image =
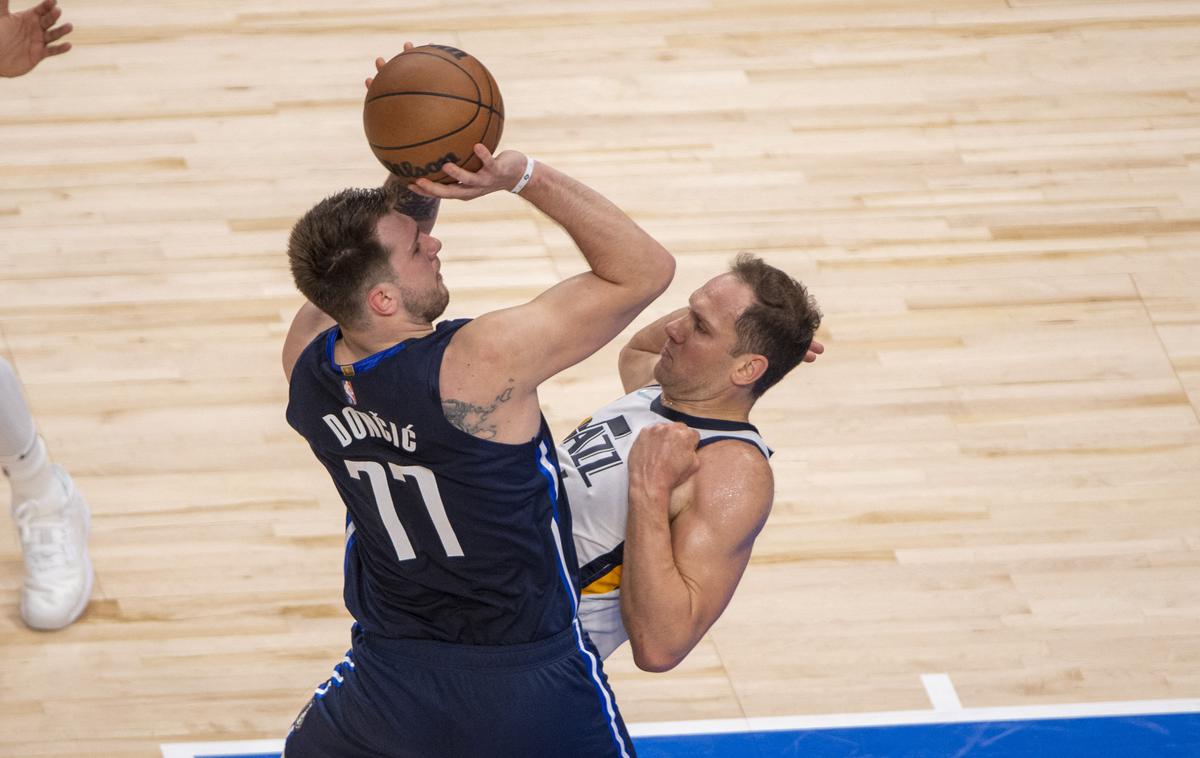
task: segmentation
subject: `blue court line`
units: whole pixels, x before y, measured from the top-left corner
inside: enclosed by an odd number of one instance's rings
[[[1053,758],[1195,758],[1200,755],[1200,714],[1168,714],[1115,717],[960,723],[746,732],[634,738],[639,758],[871,758],[1012,758],[1022,757]]]
[[[1200,712],[1075,718],[1051,718],[855,727],[764,730],[676,735],[637,736],[633,739],[639,758],[1112,758],[1195,758],[1200,755]],[[228,754],[206,752],[194,758],[280,758],[277,752]]]

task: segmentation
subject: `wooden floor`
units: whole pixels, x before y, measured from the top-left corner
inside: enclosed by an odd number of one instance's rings
[[[824,308],[827,355],[767,394],[753,418],[776,449],[777,505],[733,605],[683,666],[667,675],[641,674],[622,652],[607,667],[629,722],[929,708],[920,674],[948,672],[965,707],[1200,696],[1200,0],[869,0],[618,0],[614,2],[396,2],[63,0],[77,49],[21,79],[0,81],[0,352],[16,365],[53,455],[73,473],[93,508],[94,601],[80,623],[57,634],[23,628],[15,605],[22,569],[13,529],[0,518],[0,756],[152,757],[161,742],[278,737],[348,644],[348,621],[341,604],[342,506],[323,472],[285,421],[279,346],[298,300],[282,252],[293,219],[330,190],[383,180],[361,134],[362,77],[405,39],[456,44],[483,59],[501,85],[509,114],[503,142],[567,171],[609,195],[679,256],[677,281],[638,323],[675,307],[741,249],[755,252],[806,281]],[[583,265],[560,231],[514,197],[444,207],[439,228],[454,317],[521,301]],[[620,392],[612,346],[546,386],[543,405],[557,434]]]

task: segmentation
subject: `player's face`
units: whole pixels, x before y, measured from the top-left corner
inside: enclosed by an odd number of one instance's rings
[[[449,302],[449,294],[440,274],[441,263],[438,254],[442,246],[440,240],[420,231],[412,218],[392,211],[380,220],[377,227],[377,233],[384,247],[391,251],[390,261],[398,283],[405,308],[414,319],[431,322],[441,316]]]
[[[690,296],[688,310],[683,316],[667,324],[666,330],[668,338],[654,370],[655,379],[674,396],[715,393],[722,391],[731,383],[731,376],[737,361],[731,353],[736,343],[736,319],[754,301],[753,294],[748,286],[732,274],[724,274],[711,280]]]

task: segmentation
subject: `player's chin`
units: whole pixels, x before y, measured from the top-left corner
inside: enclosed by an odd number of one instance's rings
[[[441,296],[435,306],[436,314],[432,316],[429,320],[431,322],[442,316],[445,312],[450,302],[450,294],[447,288],[441,282],[439,273],[439,279],[438,283]]]
[[[653,377],[658,384],[663,385],[669,380],[669,372],[664,364],[665,358],[661,357],[653,366],[652,373]]]

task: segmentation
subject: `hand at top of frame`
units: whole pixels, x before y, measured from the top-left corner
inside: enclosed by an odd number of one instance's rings
[[[44,0],[28,10],[15,13],[9,12],[9,0],[0,0],[0,77],[16,77],[28,73],[45,58],[67,52],[71,47],[70,43],[52,44],[73,30],[71,23],[55,26],[61,15],[61,10],[57,6],[57,0]]]

